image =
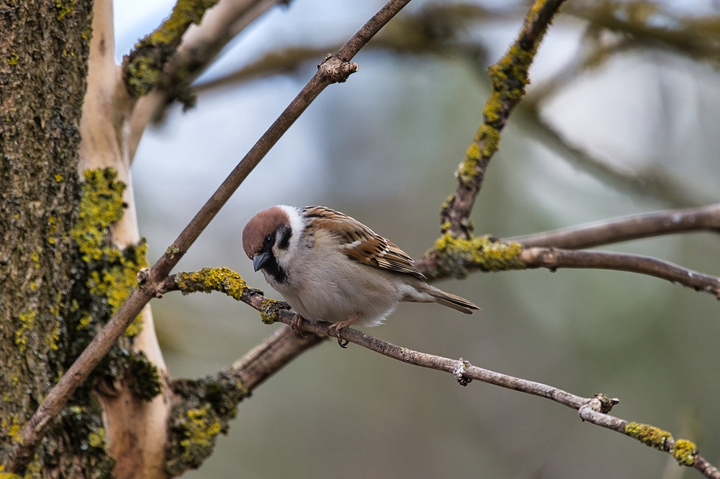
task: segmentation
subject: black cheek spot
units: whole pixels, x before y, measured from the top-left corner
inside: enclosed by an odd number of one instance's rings
[[[276,233],[276,237],[278,240],[277,244],[280,249],[284,250],[288,249],[290,240],[292,236],[292,230],[288,225],[284,224],[277,228]]]

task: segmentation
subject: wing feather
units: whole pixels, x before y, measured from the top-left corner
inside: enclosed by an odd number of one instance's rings
[[[369,266],[414,276],[420,279],[426,279],[415,266],[413,259],[392,242],[375,233],[368,227],[351,217],[332,209],[320,206],[309,206],[302,209],[302,213],[306,218],[310,218],[314,228],[320,228],[333,233],[341,240],[343,253],[353,260]]]

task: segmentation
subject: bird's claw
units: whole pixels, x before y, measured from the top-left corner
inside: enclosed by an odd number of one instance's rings
[[[344,329],[345,325],[341,323],[334,323],[328,327],[328,334],[336,337],[338,344],[341,348],[347,348],[349,341],[341,338],[339,332],[340,330]]]
[[[303,331],[302,325],[303,319],[299,314],[295,314],[292,319],[290,323],[290,327],[296,334],[302,338],[305,338],[306,336]]]

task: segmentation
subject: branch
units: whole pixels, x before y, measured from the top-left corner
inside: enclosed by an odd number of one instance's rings
[[[549,148],[569,163],[619,191],[643,195],[656,198],[672,206],[696,206],[718,200],[696,190],[693,191],[681,182],[669,175],[660,168],[634,168],[600,158],[581,146],[575,145],[542,117],[535,103],[522,102],[518,112],[518,125],[536,140]],[[533,100],[540,100],[539,96]]]
[[[519,260],[524,263],[526,268],[546,268],[552,271],[562,268],[581,268],[604,269],[631,272],[652,276],[694,289],[696,291],[714,294],[720,301],[720,278],[703,274],[671,263],[651,257],[631,254],[600,251],[587,251],[567,250],[552,248],[533,247],[524,249],[519,256]]]
[[[550,247],[525,247],[517,242],[501,240],[490,236],[472,237],[468,239],[456,238],[448,231],[436,242],[435,246],[416,262],[416,267],[431,280],[447,277],[465,278],[470,270],[495,271],[523,270],[531,268],[546,268],[552,271],[561,268],[583,268],[606,269],[639,273],[656,277],[703,292],[712,294],[720,299],[720,278],[699,273],[656,258],[623,253],[567,250]]]
[[[143,132],[151,119],[158,116],[163,108],[177,98],[182,96],[187,105],[191,100],[184,91],[206,68],[235,36],[246,27],[275,5],[287,3],[283,0],[222,0],[205,15],[201,24],[184,35],[176,53],[169,59],[154,90],[149,94],[139,99],[132,112],[129,123],[129,136],[127,142],[129,156],[132,161]]]
[[[366,43],[411,0],[391,0],[376,14],[332,56],[327,57],[320,65],[317,72],[290,104],[250,150],[180,234],[176,240],[146,274],[140,276],[141,284],[135,288],[126,301],[61,378],[23,428],[20,439],[13,449],[7,471],[18,473],[24,470],[30,459],[35,448],[46,432],[52,420],[62,409],[75,390],[99,363],[132,321],[155,294],[156,286],[164,279],[248,175],[317,96],[330,84],[343,81],[357,69],[357,64],[348,63]]]
[[[582,48],[579,56],[550,80],[535,86],[531,93],[518,106],[517,116],[518,124],[536,140],[552,149],[568,162],[620,191],[653,197],[677,207],[695,206],[709,203],[714,200],[689,189],[660,170],[648,168],[638,170],[615,164],[593,155],[581,147],[573,145],[539,115],[538,104],[577,77],[580,72],[590,68],[597,68],[600,61],[622,51],[627,42],[609,47]],[[367,48],[407,55],[432,55],[443,60],[455,55],[469,64],[480,81],[486,82],[485,53],[482,45],[460,41],[458,32],[465,30],[470,21],[504,18],[508,13],[493,12],[474,5],[444,4],[431,4],[386,28],[369,44]],[[297,72],[307,62],[337,47],[328,45],[324,47],[308,46],[287,48],[269,52],[254,62],[222,76],[189,87],[192,96],[216,89],[270,76]],[[589,26],[584,43],[594,40],[598,29]]]
[[[536,0],[517,39],[504,56],[494,65],[489,68],[489,75],[492,81],[492,93],[483,110],[484,119],[456,174],[459,183],[455,194],[448,198],[440,213],[444,231],[450,231],[455,237],[468,238],[472,230],[469,217],[477,195],[480,191],[489,162],[499,147],[500,133],[512,111],[522,99],[525,93],[525,87],[529,82],[528,71],[540,43],[553,17],[564,0]]]
[[[720,479],[720,471],[697,453],[696,444],[683,439],[675,440],[670,433],[650,425],[626,421],[608,414],[619,401],[600,394],[587,398],[581,397],[552,386],[499,373],[475,366],[462,359],[456,360],[421,352],[398,346],[350,328],[344,328],[339,331],[329,330],[330,323],[322,322],[316,323],[302,320],[302,329],[317,335],[338,337],[386,356],[409,364],[451,373],[463,387],[474,380],[549,399],[560,404],[577,410],[582,420],[618,432],[671,455],[682,465],[697,468],[705,477]],[[262,291],[249,287],[238,274],[226,268],[206,268],[198,272],[182,273],[167,278],[160,284],[158,294],[179,290],[185,293],[218,291],[259,310],[264,323],[277,321],[289,325],[295,316],[285,303],[267,299],[263,295]],[[258,352],[253,352],[247,360],[242,360],[241,364],[252,363]],[[260,376],[267,377],[267,370]]]
[[[564,229],[518,237],[510,238],[506,241],[518,242],[525,247],[552,247],[570,249],[579,249],[676,233],[698,231],[706,231],[720,233],[720,204],[699,208],[678,209],[624,217]]]
[[[140,97],[146,95],[160,82],[163,69],[168,61],[175,52],[188,28],[193,24],[200,24],[205,11],[215,5],[219,0],[177,0],[169,18],[166,19],[160,27],[139,41],[129,55],[125,56],[123,63],[123,79],[128,93],[133,97]]]

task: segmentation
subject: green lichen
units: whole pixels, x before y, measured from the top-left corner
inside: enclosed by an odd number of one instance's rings
[[[666,440],[673,440],[672,436],[669,432],[650,425],[634,422],[630,422],[625,427],[625,434],[638,440],[646,445],[663,451]]]
[[[85,171],[78,218],[72,230],[73,239],[77,246],[82,260],[89,268],[87,286],[91,295],[104,298],[112,314],[124,303],[136,284],[136,275],[140,269],[148,266],[146,258],[147,245],[143,239],[138,245],[132,245],[122,250],[106,241],[106,236],[111,225],[121,219],[125,205],[122,199],[125,184],[117,180],[117,173],[112,169],[97,169]],[[142,316],[138,315],[127,329],[125,335],[133,337],[142,330]],[[80,329],[90,323],[85,315],[80,323]]]
[[[169,451],[165,469],[170,476],[175,476],[190,468],[197,468],[212,452],[217,434],[227,434],[230,420],[237,414],[237,404],[250,393],[239,380],[228,373],[220,374],[196,380],[178,380],[173,382],[173,391],[180,400],[176,402],[171,413],[170,422]]]
[[[129,369],[131,373],[133,390],[138,397],[147,401],[151,400],[161,392],[162,387],[159,373],[156,366],[150,362],[142,352],[129,355]]]
[[[0,423],[0,430],[3,436],[11,438],[14,443],[20,443],[22,439],[21,434],[22,429],[21,422],[17,416],[13,415],[10,417],[4,417]]]
[[[689,466],[693,466],[697,452],[697,448],[694,442],[682,439],[678,439],[675,443],[673,447],[669,452],[677,461],[680,465]]]
[[[128,92],[135,97],[144,96],[157,85],[161,78],[163,67],[174,51],[188,27],[193,24],[199,24],[206,10],[216,4],[218,0],[178,0],[169,18],[156,30],[136,44],[131,55],[126,58],[124,70],[124,79]]]
[[[20,476],[14,473],[2,472],[0,470],[0,479],[24,479]],[[0,467],[4,467],[5,466],[0,466]]]
[[[181,272],[175,275],[176,283],[183,294],[188,294],[194,292],[199,292],[210,293],[214,291],[223,293],[239,301],[243,299],[243,294],[247,294],[249,289],[246,283],[239,274],[228,268],[220,267],[222,268],[204,268],[199,271],[193,272]]]
[[[456,237],[450,232],[446,232],[436,241],[435,248],[438,259],[438,270],[429,276],[433,277],[442,274],[448,274],[460,278],[466,277],[468,269],[476,268],[485,271],[500,271],[524,269],[525,265],[519,258],[523,248],[519,243],[505,242],[490,236],[470,237],[470,239],[464,239]]]

